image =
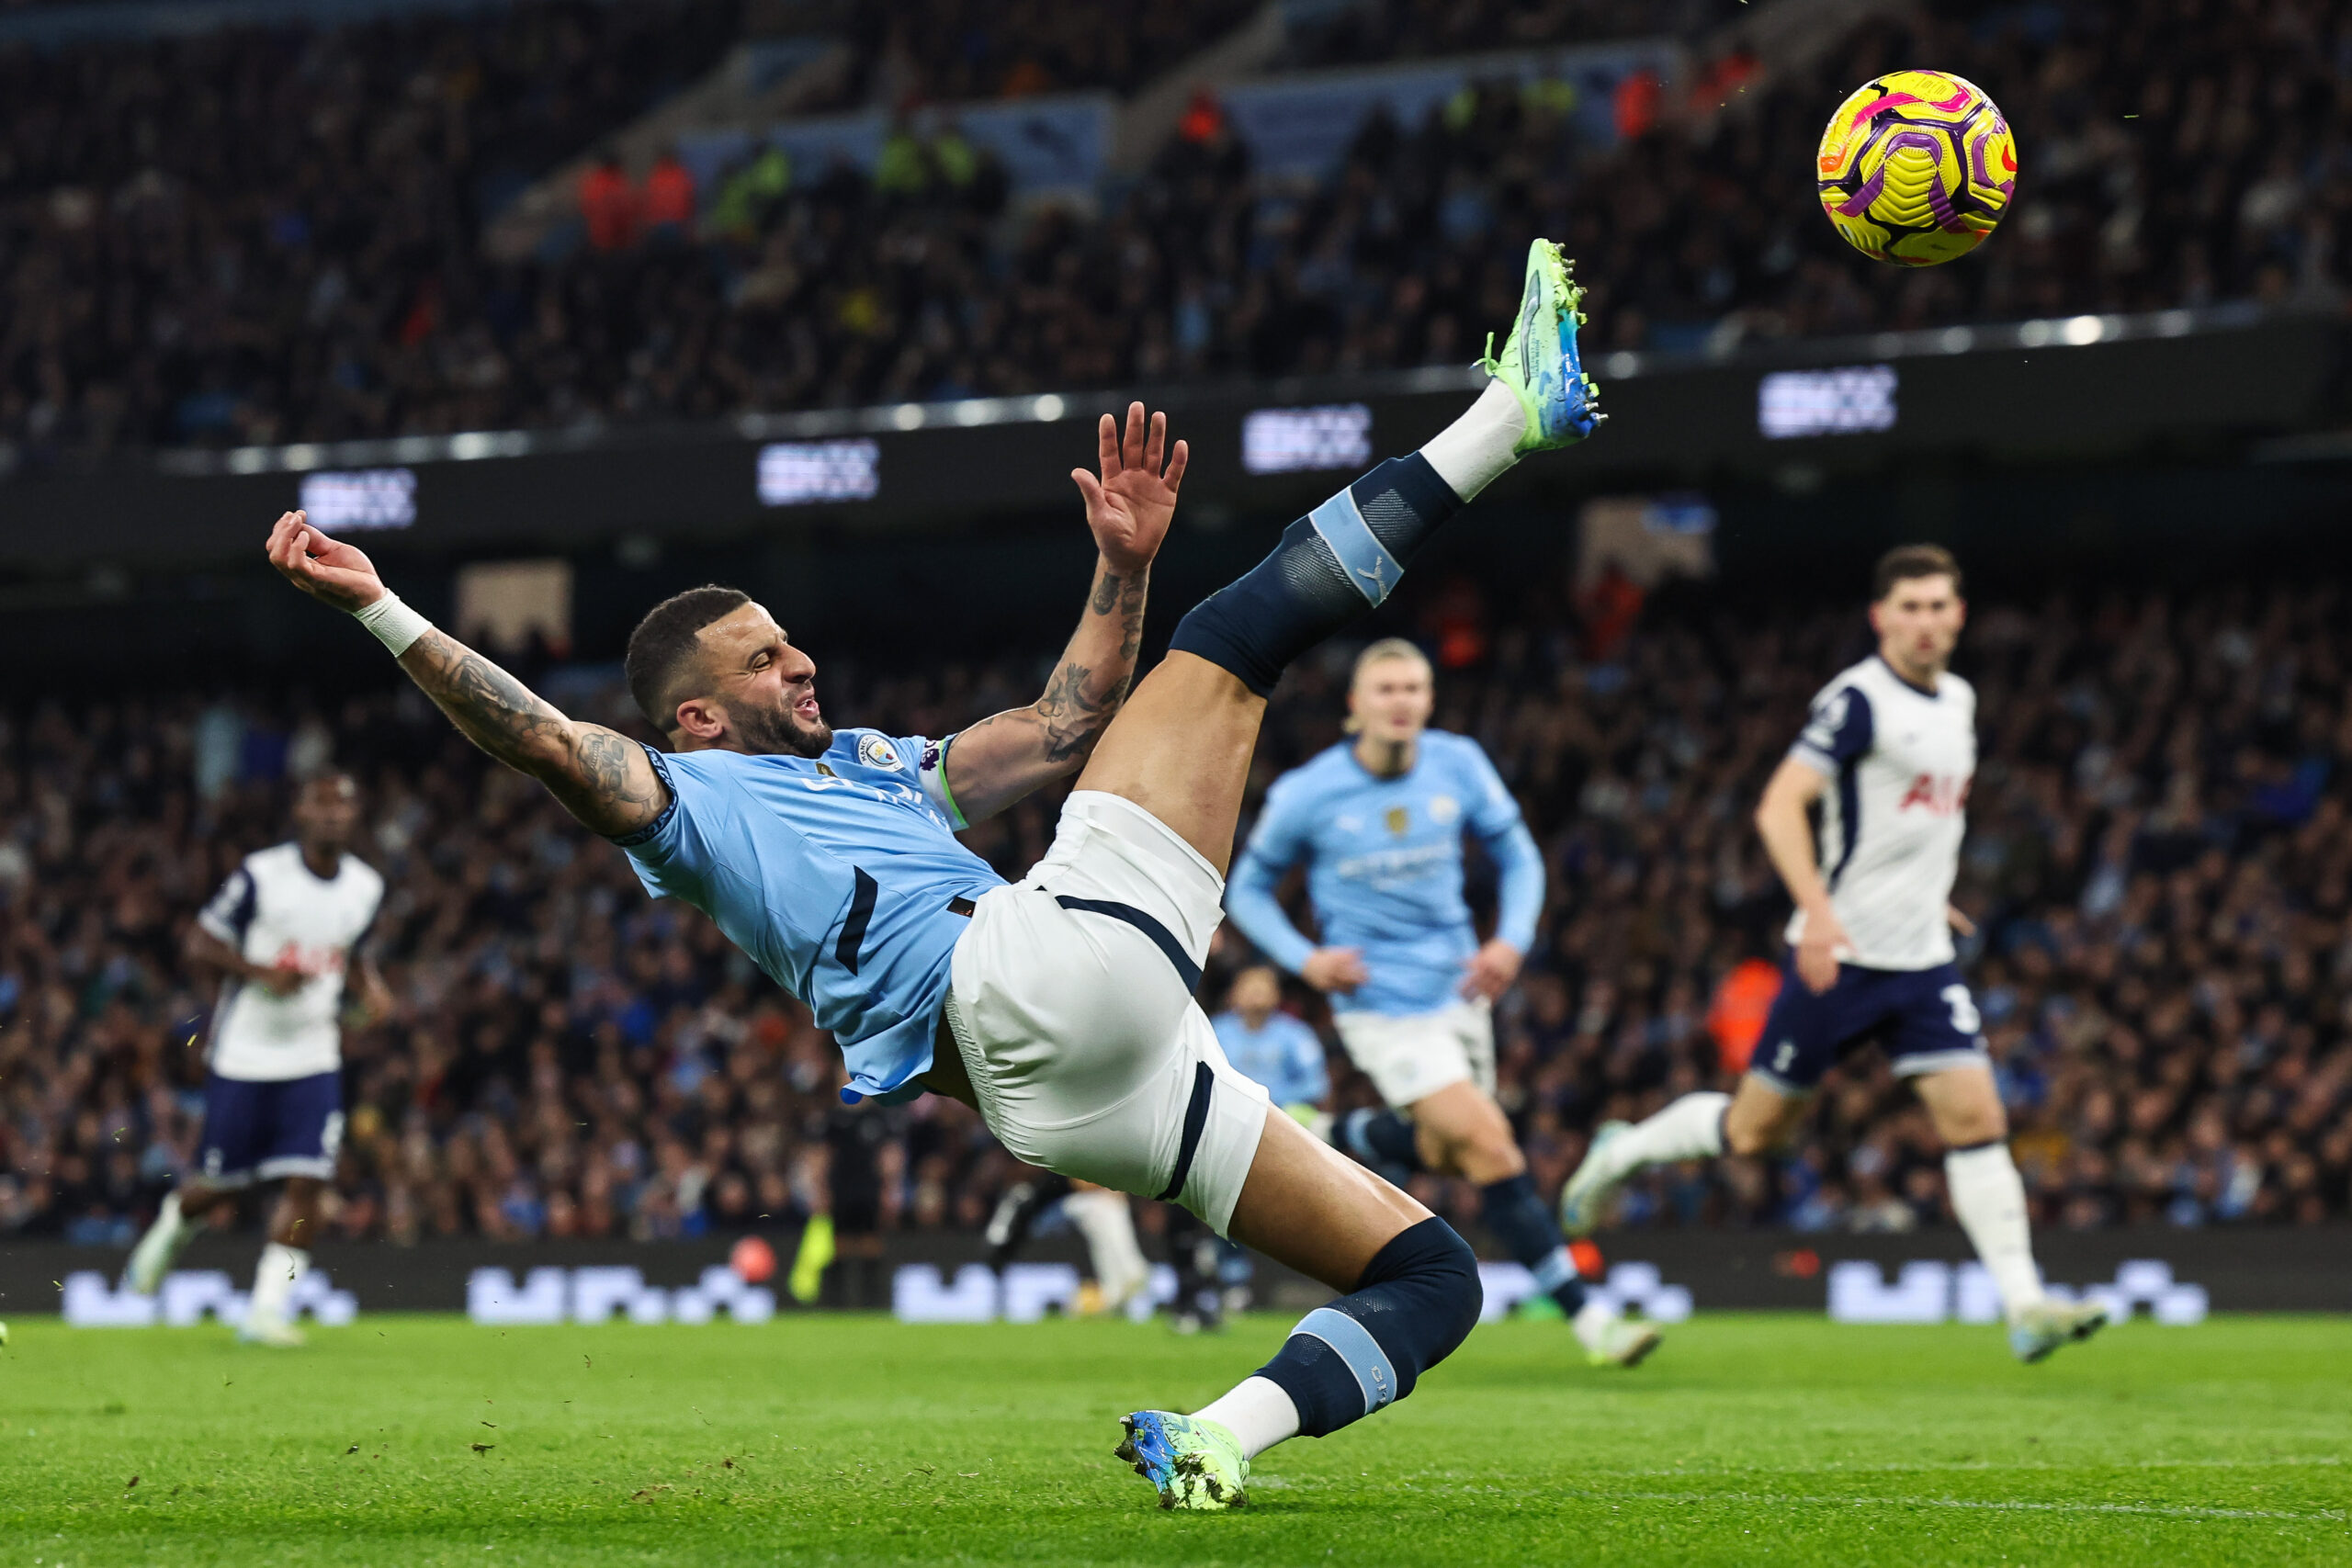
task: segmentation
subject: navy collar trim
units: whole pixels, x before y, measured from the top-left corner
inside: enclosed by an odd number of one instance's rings
[[[1907,679],[1886,660],[1882,652],[1874,650],[1871,657],[1883,667],[1891,676],[1906,688],[1930,700],[1939,700],[1940,693],[1939,688],[1922,686]]]

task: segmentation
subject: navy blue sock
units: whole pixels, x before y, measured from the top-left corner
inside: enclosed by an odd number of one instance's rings
[[[1230,671],[1259,695],[1268,695],[1291,660],[1382,603],[1400,579],[1405,566],[1431,532],[1464,503],[1419,452],[1385,461],[1286,529],[1277,548],[1250,572],[1195,606],[1178,625],[1170,647],[1199,656]]]
[[[1413,1122],[1393,1110],[1363,1108],[1351,1112],[1340,1124],[1339,1146],[1368,1166],[1400,1166],[1409,1173],[1422,1169]]]
[[[1299,1413],[1301,1435],[1320,1438],[1409,1394],[1420,1374],[1456,1348],[1476,1321],[1484,1300],[1476,1258],[1466,1242],[1434,1216],[1399,1233],[1374,1258],[1354,1292],[1303,1317],[1276,1356],[1257,1372],[1284,1389]]]
[[[1530,1176],[1524,1172],[1507,1179],[1486,1185],[1481,1190],[1481,1220],[1514,1258],[1532,1270],[1539,1288],[1551,1295],[1572,1318],[1586,1303],[1586,1291],[1551,1210],[1539,1196]]]

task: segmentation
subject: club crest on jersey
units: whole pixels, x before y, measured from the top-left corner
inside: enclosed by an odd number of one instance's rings
[[[1432,796],[1428,805],[1429,814],[1433,822],[1441,826],[1450,824],[1459,817],[1461,808],[1458,802],[1450,795],[1442,794]]]
[[[1971,782],[1968,778],[1920,773],[1915,777],[1899,804],[1899,811],[1920,807],[1938,817],[1956,815],[1965,810]]]
[[[864,765],[879,769],[897,771],[900,764],[894,748],[883,737],[870,734],[860,738],[857,750],[858,760]]]
[[[1410,820],[1409,810],[1401,805],[1386,808],[1384,818],[1386,827],[1393,835],[1401,836],[1408,831]]]

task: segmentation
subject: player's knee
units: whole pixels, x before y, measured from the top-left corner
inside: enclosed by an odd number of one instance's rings
[[[1457,1142],[1449,1151],[1449,1168],[1463,1177],[1482,1186],[1508,1180],[1525,1171],[1525,1160],[1506,1125],[1495,1129],[1482,1128],[1474,1135]]]
[[[1430,1217],[1401,1232],[1374,1257],[1359,1283],[1359,1292],[1382,1288],[1406,1304],[1424,1325],[1415,1332],[1417,1370],[1425,1370],[1458,1348],[1476,1322],[1483,1304],[1483,1290],[1476,1255],[1464,1238],[1442,1220]]]
[[[1373,1258],[1355,1291],[1303,1318],[1280,1351],[1259,1373],[1284,1389],[1298,1410],[1302,1434],[1320,1437],[1372,1414],[1410,1393],[1421,1373],[1456,1349],[1476,1321],[1484,1300],[1476,1258],[1466,1243],[1442,1221],[1431,1217],[1398,1234]]]
[[[1725,1153],[1742,1157],[1764,1157],[1782,1152],[1792,1143],[1797,1123],[1769,1122],[1750,1123],[1728,1118],[1724,1124],[1723,1141]]]

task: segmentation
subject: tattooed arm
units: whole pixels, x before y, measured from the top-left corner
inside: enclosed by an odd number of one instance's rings
[[[523,686],[514,676],[438,628],[428,628],[398,659],[401,668],[469,739],[492,757],[540,781],[574,818],[600,835],[621,836],[652,822],[668,804],[668,795],[641,747],[609,728],[572,720]],[[365,555],[352,546],[326,538],[299,512],[281,515],[266,547],[273,564],[298,587],[334,607],[356,614],[389,592]]]
[[[497,760],[540,781],[575,819],[606,837],[625,835],[652,821],[668,803],[668,795],[639,744],[606,728],[571,720],[491,661],[437,628],[426,631],[399,660],[400,665],[467,738]]]
[[[1124,435],[1112,415],[1103,415],[1097,429],[1102,477],[1083,468],[1073,470],[1100,555],[1083,617],[1037,702],[983,719],[953,738],[944,762],[948,788],[968,821],[993,815],[1050,781],[1077,773],[1118,710],[1131,684],[1140,642],[1150,563],[1166,535],[1189,454],[1183,441],[1168,447],[1164,413],[1146,419],[1142,404],[1129,407]]]

